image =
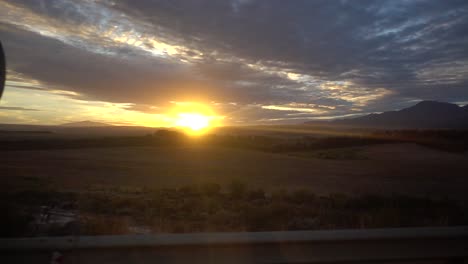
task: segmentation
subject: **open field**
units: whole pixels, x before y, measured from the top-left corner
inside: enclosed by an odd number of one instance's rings
[[[357,194],[369,193],[384,194],[397,194],[464,199],[468,197],[466,192],[468,164],[467,155],[439,151],[412,144],[383,144],[353,148],[350,153],[357,153],[359,158],[346,154],[333,158],[341,149],[334,149],[331,158],[303,153],[299,157],[290,152],[280,154],[233,148],[200,146],[174,147],[135,147],[80,149],[10,151],[0,152],[0,168],[3,185],[8,188],[17,188],[30,185],[51,186],[55,189],[68,190],[77,190],[99,185],[112,186],[146,187],[150,188],[173,187],[203,183],[213,183],[226,184],[234,180],[239,180],[251,186],[272,190],[283,188],[307,188],[318,194],[336,193]],[[343,148],[342,152],[349,153],[349,148]]]
[[[71,235],[146,234],[150,233],[185,232],[303,230],[418,226],[449,226],[466,224],[468,220],[468,196],[466,192],[468,164],[468,131],[364,131],[357,133],[346,131],[332,131],[328,134],[302,134],[307,127],[290,127],[229,128],[222,133],[193,138],[173,130],[147,131],[143,134],[133,134],[126,131],[98,134],[79,133],[25,134],[2,138],[0,153],[0,176],[2,180],[0,206],[6,217],[0,219],[0,237]]]

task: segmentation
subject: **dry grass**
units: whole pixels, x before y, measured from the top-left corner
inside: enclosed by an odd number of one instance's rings
[[[408,144],[394,144],[364,147],[358,152],[367,159],[326,159],[311,157],[298,157],[285,154],[275,154],[246,150],[215,147],[159,148],[134,147],[122,148],[27,151],[0,152],[0,167],[2,182],[6,188],[15,188],[21,185],[51,185],[59,189],[78,189],[96,185],[109,185],[159,188],[211,182],[226,184],[237,178],[253,186],[271,189],[305,187],[318,194],[334,193],[339,192],[351,194],[374,193],[394,193],[427,196],[448,196],[452,198],[468,198],[464,188],[468,181],[464,174],[468,169],[468,156],[452,154]]]

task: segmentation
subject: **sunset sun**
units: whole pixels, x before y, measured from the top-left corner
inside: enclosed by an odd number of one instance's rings
[[[196,113],[179,113],[175,125],[182,128],[188,129],[193,131],[198,132],[209,127],[210,125],[210,117],[202,114]]]
[[[173,102],[174,106],[167,114],[170,118],[172,126],[183,130],[187,133],[193,135],[200,135],[205,133],[213,128],[221,125],[221,122],[224,117],[219,115],[213,110],[209,104],[197,102]]]

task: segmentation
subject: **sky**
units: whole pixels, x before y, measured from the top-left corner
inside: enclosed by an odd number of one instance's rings
[[[433,100],[464,104],[468,101],[468,0],[376,0],[297,0],[293,1],[271,0],[118,0],[0,0],[0,36],[7,58],[7,79],[5,92],[0,102],[0,123],[55,124],[89,120],[121,125],[170,126],[178,109],[204,110],[224,125],[299,123],[309,120],[343,118],[404,108],[423,100]]]

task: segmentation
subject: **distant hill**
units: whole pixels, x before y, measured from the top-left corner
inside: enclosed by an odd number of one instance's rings
[[[74,127],[99,127],[112,126],[110,125],[105,123],[90,121],[82,121],[78,122],[74,122],[62,124],[61,126]]]
[[[398,111],[384,112],[380,114],[372,114],[356,118],[336,120],[327,123],[330,125],[341,125],[354,127],[399,129],[403,128],[414,129],[468,129],[468,106],[461,107],[455,104],[433,101],[423,101],[415,105]],[[318,123],[313,121],[311,122],[307,122],[307,124],[316,124]]]

